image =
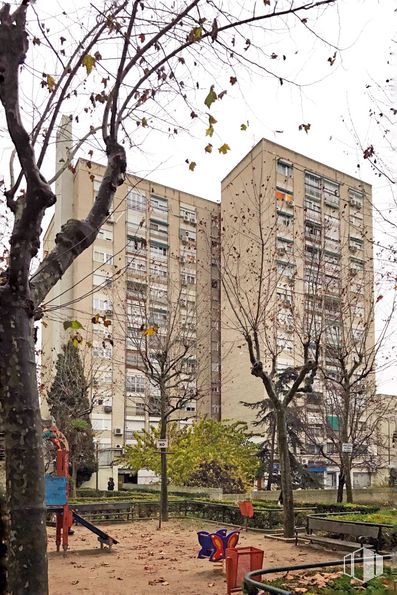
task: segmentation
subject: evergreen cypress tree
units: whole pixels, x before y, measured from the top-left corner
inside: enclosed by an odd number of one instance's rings
[[[58,354],[56,365],[56,374],[52,385],[47,395],[48,406],[58,428],[66,437],[69,443],[70,452],[69,456],[73,481],[73,489],[90,478],[95,469],[95,459],[92,427],[89,416],[91,409],[88,393],[88,386],[78,348],[73,345],[71,340],[62,346],[62,352]]]

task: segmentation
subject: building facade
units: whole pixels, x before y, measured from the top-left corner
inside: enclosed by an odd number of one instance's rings
[[[177,318],[179,329],[195,348],[189,351],[188,367],[193,398],[173,415],[173,419],[186,423],[197,415],[220,418],[220,333],[219,318],[220,298],[219,271],[214,262],[219,251],[219,204],[153,182],[128,175],[125,184],[117,191],[111,212],[93,244],[78,257],[46,299],[42,333],[42,380],[47,389],[51,386],[56,358],[64,342],[70,338],[70,330],[64,331],[64,320],[76,320],[84,327],[79,330],[80,349],[90,386],[91,418],[97,441],[100,472],[99,485],[104,488],[113,463],[125,445],[133,443],[133,433],[158,422],[156,409],[146,405],[157,400],[156,390],[139,368],[139,343],[146,326],[156,329],[159,338]],[[104,167],[81,159],[74,168],[67,169],[57,181],[56,192],[58,199],[53,217],[44,236],[44,252],[49,251],[54,244],[54,235],[69,218],[85,218],[92,204],[104,173]],[[71,131],[66,127],[59,133],[57,161],[65,160]],[[126,480],[138,481],[123,471]],[[43,416],[48,415],[43,399]],[[146,481],[143,471],[139,480]]]
[[[183,424],[198,415],[255,423],[257,410],[246,406],[266,398],[262,383],[250,374],[250,363],[237,310],[233,306],[233,295],[250,314],[258,310],[264,365],[277,372],[303,364],[302,345],[308,332],[314,338],[308,349],[313,349],[319,340],[322,375],[315,378],[312,393],[295,401],[305,428],[297,454],[300,462],[318,474],[325,487],[334,487],[338,481],[336,444],[340,443],[340,397],[334,394],[334,382],[340,370],[341,352],[349,353],[344,363],[351,367],[355,354],[370,358],[374,350],[372,229],[371,188],[368,184],[264,139],[222,181],[222,205],[130,175],[115,197],[111,212],[92,246],[80,255],[46,299],[43,333],[43,381],[49,387],[53,373],[53,363],[68,335],[63,328],[64,320],[78,320],[83,326],[83,344],[87,345],[85,367],[91,380],[92,420],[98,446],[102,488],[114,461],[125,445],[134,443],[132,433],[158,421],[155,410],[145,406],[159,397],[140,369],[138,343],[148,323],[160,335],[177,313],[181,331],[194,342],[195,352],[187,362],[190,371],[197,370],[192,399],[174,415]],[[105,168],[80,158],[75,168],[67,169],[57,181],[56,192],[59,199],[44,239],[44,251],[50,250],[57,230],[68,218],[85,218],[95,197]],[[368,359],[353,372],[356,384],[354,399],[362,408],[358,425],[365,426],[363,391],[375,393],[375,384],[364,386],[359,376]],[[66,126],[59,132],[57,158],[60,164],[66,159],[71,130]],[[356,460],[356,485],[367,482],[366,460],[374,458],[363,452]],[[258,435],[264,435],[267,428],[257,427]],[[141,472],[139,482],[150,480]]]
[[[319,363],[323,373],[314,380],[312,394],[295,398],[293,406],[299,409],[305,432],[300,434],[301,444],[296,451],[300,462],[315,472],[325,486],[334,487],[338,480],[338,468],[331,459],[339,462],[335,444],[339,441],[341,397],[334,393],[342,363],[352,369],[356,356],[365,359],[355,370],[353,376],[359,389],[353,388],[355,402],[363,404],[362,390],[375,392],[374,380],[364,388],[360,376],[374,354],[372,222],[371,188],[368,184],[267,140],[262,140],[222,181],[222,269],[228,284],[222,293],[222,415],[255,423],[258,409],[246,407],[267,397],[261,380],[251,375],[251,364],[242,331],[256,322],[264,366],[269,373],[279,374],[284,370],[302,365],[304,360],[303,343],[310,337],[309,353],[314,352],[318,341],[320,353]],[[257,432],[266,434],[266,428],[258,426]],[[365,457],[356,457],[359,467]],[[233,289],[233,279],[237,279],[237,290]]]

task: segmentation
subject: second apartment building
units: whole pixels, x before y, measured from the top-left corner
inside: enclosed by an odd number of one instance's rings
[[[128,174],[125,184],[117,191],[111,212],[93,244],[78,257],[46,299],[43,335],[43,379],[49,387],[53,378],[53,363],[68,337],[63,328],[63,320],[78,320],[83,326],[81,351],[90,384],[90,398],[93,404],[91,418],[99,449],[101,465],[109,466],[127,443],[132,443],[134,432],[157,422],[156,411],[148,409],[147,403],[156,401],[156,390],[139,370],[139,355],[137,347],[143,324],[148,324],[162,334],[177,311],[179,328],[197,348],[189,351],[188,370],[199,370],[192,391],[192,400],[172,417],[184,423],[198,415],[220,419],[220,288],[218,263],[219,257],[219,205],[187,193],[146,180]],[[44,250],[49,251],[54,243],[54,234],[68,218],[85,218],[93,202],[104,172],[103,166],[80,159],[73,170],[67,170],[58,180],[56,190],[58,198],[55,213],[44,236]],[[61,162],[65,155],[70,131],[59,132],[57,160]],[[98,323],[92,322],[97,315]]]

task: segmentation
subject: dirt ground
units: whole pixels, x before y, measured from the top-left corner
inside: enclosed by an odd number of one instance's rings
[[[78,593],[101,595],[115,594],[120,595],[205,595],[226,595],[225,576],[221,568],[205,559],[197,559],[199,549],[196,533],[199,529],[213,531],[220,527],[195,520],[182,520],[165,523],[159,532],[155,521],[151,521],[114,525],[100,525],[102,529],[120,542],[110,552],[106,549],[101,550],[96,536],[81,526],[74,527],[76,533],[70,538],[70,548],[66,557],[55,551],[55,531],[50,528],[48,532],[49,554],[50,595],[73,595]],[[260,533],[242,532],[239,545],[259,547],[264,550],[264,566],[289,565],[337,559],[338,555],[306,547],[267,539]]]

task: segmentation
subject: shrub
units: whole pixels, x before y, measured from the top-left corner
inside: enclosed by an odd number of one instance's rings
[[[245,493],[245,487],[242,479],[236,476],[236,471],[232,465],[223,464],[216,460],[208,462],[204,462],[199,465],[198,469],[193,472],[187,480],[186,485],[194,487],[217,487],[222,488],[224,493]]]

